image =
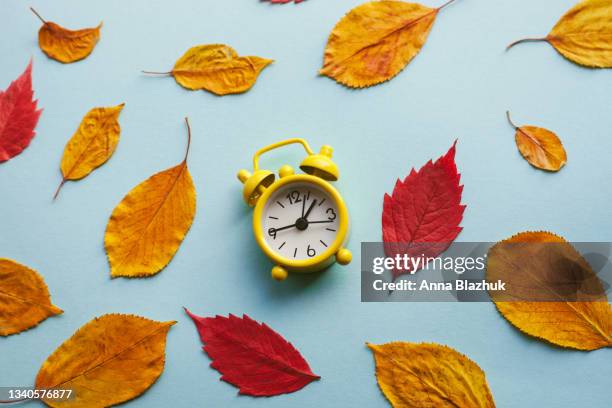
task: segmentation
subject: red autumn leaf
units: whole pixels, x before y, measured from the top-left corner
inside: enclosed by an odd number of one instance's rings
[[[463,187],[460,183],[460,177],[455,162],[455,143],[446,154],[434,162],[430,160],[418,171],[412,170],[403,182],[398,179],[392,195],[385,194],[382,217],[384,246],[386,255],[390,257],[407,255],[411,257],[436,257],[447,249],[461,231],[460,225],[466,205],[460,205]],[[414,273],[425,265],[421,265],[413,270],[397,269],[392,270],[394,280],[404,273]]]
[[[212,318],[196,316],[185,308],[186,313],[193,319],[200,336],[204,350],[212,360],[211,367],[219,371],[222,375],[221,379],[239,388],[239,393],[254,396],[271,396],[294,392],[320,377],[312,373],[308,364],[298,351],[280,335],[263,323],[258,323],[246,315],[240,318],[231,314],[227,317],[219,316]]]
[[[10,85],[4,92],[0,91],[0,163],[4,162],[19,154],[28,146],[35,135],[34,129],[37,123],[43,109],[37,109],[37,100],[33,100],[33,95],[31,74],[32,68],[32,62],[31,60],[24,72],[15,80]]]

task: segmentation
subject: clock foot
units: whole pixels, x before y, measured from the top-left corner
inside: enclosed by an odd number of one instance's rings
[[[351,251],[345,248],[340,248],[336,254],[336,260],[339,264],[344,265],[345,265],[349,264],[352,260],[352,255]]]
[[[271,272],[272,278],[278,281],[282,281],[286,279],[288,275],[288,271],[284,268],[280,266],[277,265],[272,268]]]

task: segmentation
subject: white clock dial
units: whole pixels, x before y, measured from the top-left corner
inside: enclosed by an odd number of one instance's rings
[[[288,259],[297,260],[309,259],[324,253],[332,244],[338,235],[340,220],[337,204],[328,192],[314,184],[302,182],[297,182],[281,187],[270,196],[263,210],[261,222],[265,241],[271,250]]]

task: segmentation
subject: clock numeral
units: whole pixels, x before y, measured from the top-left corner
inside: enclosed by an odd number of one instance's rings
[[[316,250],[313,248],[311,248],[310,244],[309,244],[306,252],[309,257],[314,257],[316,254]]]
[[[300,197],[300,193],[297,191],[291,191],[291,192],[287,194],[286,198],[288,199],[290,204],[294,204],[297,203],[302,202],[302,199]]]
[[[333,208],[329,208],[326,210],[326,214],[328,214],[328,220],[332,221],[336,219],[337,217],[337,216]]]
[[[269,236],[273,237],[273,239],[276,239],[277,232],[275,228],[270,228],[268,231]]]

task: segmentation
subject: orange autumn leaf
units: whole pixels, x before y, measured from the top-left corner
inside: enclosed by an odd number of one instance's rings
[[[549,232],[529,232],[520,233],[498,243],[490,249],[487,255],[486,279],[490,282],[501,280],[505,282],[506,289],[502,292],[490,292],[491,297],[501,315],[511,324],[526,334],[562,347],[584,350],[592,350],[612,346],[612,309],[608,301],[603,285],[588,263],[573,246],[561,237]]]
[[[367,2],[354,8],[337,23],[329,37],[325,51],[323,66],[319,72],[348,87],[359,88],[375,85],[393,78],[417,55],[425,43],[439,11],[455,0],[451,0],[437,8],[432,8],[416,3],[391,0]]]
[[[274,61],[269,59],[253,56],[240,57],[232,47],[220,44],[194,46],[190,49],[176,62],[172,71],[165,73],[142,71],[148,74],[172,75],[177,82],[186,89],[195,90],[203,89],[218,95],[236,94],[248,91],[255,83],[261,71]]]
[[[367,344],[374,354],[376,365],[376,376],[380,389],[394,408],[493,408],[495,405],[483,371],[476,363],[453,349],[446,346],[430,343],[394,342],[380,345]]]
[[[196,208],[196,191],[187,164],[187,160],[191,138],[189,124],[186,117],[188,133],[188,142],[184,160],[178,165],[155,174],[131,190],[115,208],[107,225],[104,242],[111,270],[111,277],[142,277],[154,275],[163,269],[171,260],[178,250],[194,219]]]
[[[106,314],[91,321],[83,326],[53,352],[41,366],[36,379],[35,388],[40,389],[72,390],[71,397],[67,399],[42,399],[44,403],[53,408],[84,408],[113,406],[140,396],[156,381],[163,371],[165,360],[165,349],[167,333],[175,321],[159,322],[133,315],[115,314]]]
[[[47,287],[42,277],[35,271],[26,266],[9,259],[0,258],[0,336],[6,336],[18,333],[33,327],[49,317],[63,313],[63,311],[52,304]]]
[[[87,176],[95,169],[103,164],[112,156],[119,141],[120,129],[118,118],[125,104],[121,104],[114,107],[99,107],[91,109],[82,120],[79,127],[65,147],[60,167],[62,175],[62,180],[54,196],[56,198],[65,182],[69,180],[78,180]]]
[[[55,23],[44,20],[33,8],[30,8],[35,15],[41,20],[43,24],[39,31],[39,45],[42,51],[49,57],[63,63],[72,63],[86,58],[93,50],[99,40],[100,34],[101,22],[96,28],[88,28],[77,30],[69,30]]]
[[[515,137],[516,144],[522,156],[532,165],[537,168],[555,172],[560,170],[565,164],[567,160],[567,155],[561,141],[555,133],[543,128],[532,126],[524,126],[518,127],[512,122],[509,111],[507,117],[509,123],[516,130]]]

